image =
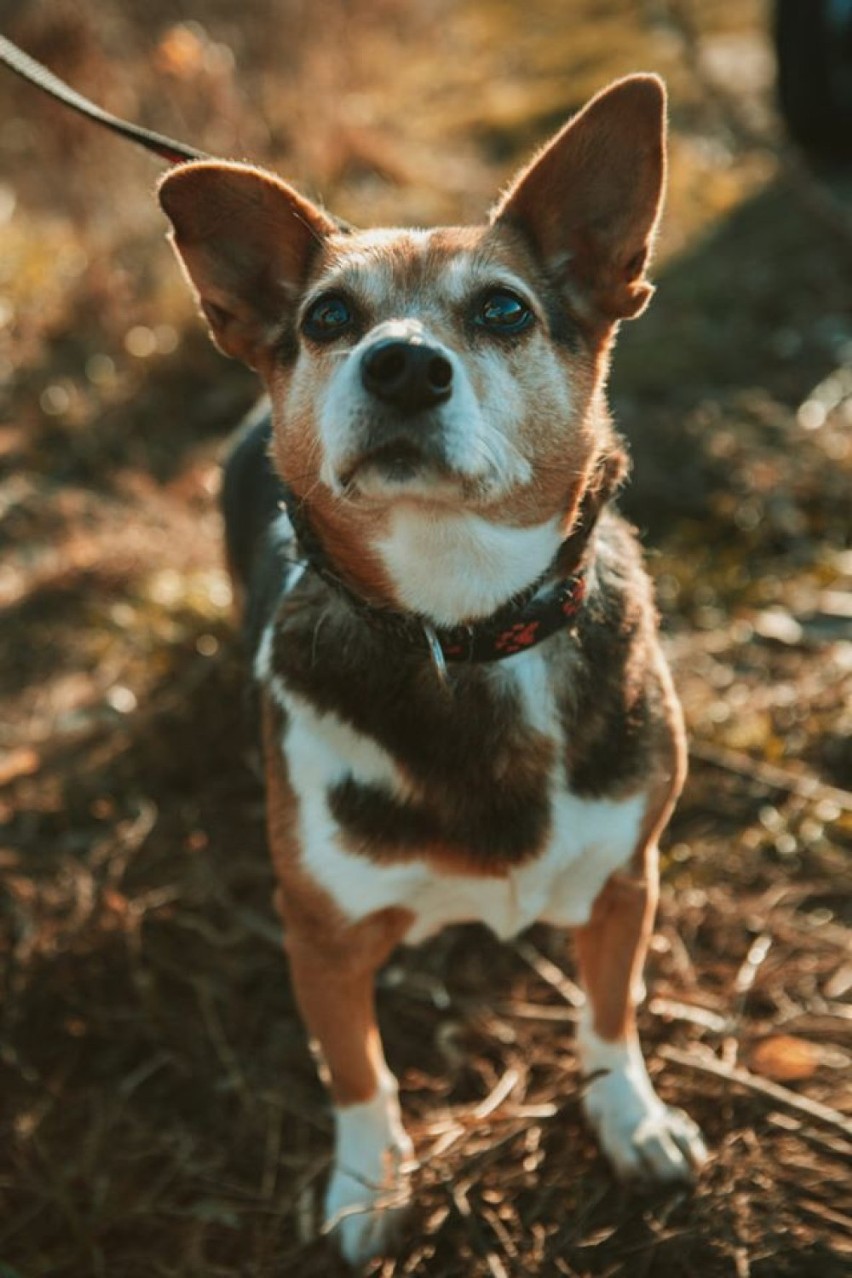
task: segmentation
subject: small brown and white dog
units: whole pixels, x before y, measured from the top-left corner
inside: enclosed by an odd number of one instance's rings
[[[391,1247],[406,1202],[412,1153],[374,1016],[374,976],[398,943],[416,943],[446,925],[474,919],[509,938],[538,920],[572,929],[587,1000],[578,1035],[588,1118],[619,1175],[665,1182],[689,1181],[707,1156],[695,1124],[656,1097],[637,1040],[634,1011],[657,898],[656,845],[684,778],[684,738],[679,708],[658,643],[654,604],[633,533],[607,505],[626,467],[603,392],[617,322],[641,314],[653,290],[643,277],[661,206],[665,161],[665,94],[659,78],[636,74],[611,85],[561,130],[508,188],[484,226],[353,232],[269,173],[247,165],[202,161],[172,169],[159,188],[178,252],[219,346],[259,371],[270,398],[244,430],[226,468],[224,497],[229,558],[253,651],[262,707],[270,838],[295,995],[329,1068],[337,1141],[324,1210],[346,1257],[356,1263]]]

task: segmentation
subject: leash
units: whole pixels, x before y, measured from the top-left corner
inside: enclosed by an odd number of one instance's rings
[[[26,81],[69,108],[122,137],[138,144],[172,164],[210,158],[206,153],[156,132],[128,122],[105,110],[72,88],[7,38],[0,34],[0,62]]]

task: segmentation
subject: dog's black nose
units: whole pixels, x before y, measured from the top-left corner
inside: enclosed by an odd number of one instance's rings
[[[365,353],[362,361],[361,376],[365,389],[382,401],[406,413],[412,413],[435,406],[448,398],[451,394],[453,370],[449,360],[438,349],[421,343],[397,339],[389,339],[379,342]]]

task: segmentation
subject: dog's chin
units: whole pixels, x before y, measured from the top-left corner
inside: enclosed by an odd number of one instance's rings
[[[386,505],[406,501],[428,504],[457,506],[461,500],[469,500],[481,486],[482,481],[454,470],[441,460],[427,457],[413,446],[395,444],[374,450],[356,459],[337,474],[342,496],[356,503]]]

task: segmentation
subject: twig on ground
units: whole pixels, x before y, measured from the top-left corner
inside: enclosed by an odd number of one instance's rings
[[[852,1141],[852,1119],[824,1104],[793,1092],[772,1081],[761,1078],[740,1067],[729,1066],[715,1058],[700,1056],[664,1044],[658,1050],[658,1054],[670,1063],[710,1075],[753,1092],[779,1107],[804,1115],[811,1120],[833,1128]]]
[[[248,1111],[255,1111],[257,1104],[256,1098],[249,1086],[239,1058],[228,1040],[217,1009],[213,992],[207,982],[193,982],[198,1002],[207,1032],[229,1084],[233,1086]]]
[[[704,1007],[688,1004],[661,996],[655,996],[649,1002],[648,1009],[651,1014],[664,1020],[675,1020],[687,1022],[714,1033],[723,1033],[729,1026],[729,1020],[720,1014]]]
[[[769,1124],[781,1130],[794,1135],[808,1144],[845,1161],[852,1163],[852,1145],[829,1135],[825,1135],[821,1132],[815,1131],[804,1125],[802,1121],[790,1115],[782,1113],[771,1113],[766,1117]]]
[[[474,1111],[474,1115],[478,1120],[487,1117],[505,1101],[520,1081],[520,1073],[517,1069],[509,1068],[503,1075],[487,1097],[477,1105]]]
[[[852,813],[852,795],[849,791],[828,785],[811,776],[799,775],[775,765],[752,759],[748,755],[708,743],[692,740],[690,744],[690,756],[708,765],[734,774],[772,789],[779,790],[812,801],[828,801],[843,811]]]
[[[752,943],[735,977],[733,984],[734,991],[739,997],[742,1003],[753,986],[758,972],[766,958],[772,943],[772,937],[768,934],[762,933]]]
[[[500,1002],[493,1005],[494,1013],[503,1018],[534,1021],[540,1021],[567,1024],[574,1024],[577,1020],[577,1012],[574,1008],[555,1007],[545,1004],[538,1004],[514,999],[510,1002]]]
[[[515,950],[543,981],[556,990],[569,1006],[580,1010],[585,1004],[585,997],[581,989],[554,963],[545,956],[533,945],[527,941],[517,941],[514,946]]]
[[[819,1200],[809,1194],[803,1195],[799,1186],[798,1206],[800,1211],[835,1227],[852,1236],[852,1217],[838,1211]],[[795,1178],[788,1177],[779,1178],[794,1190],[798,1187]]]
[[[507,1270],[499,1256],[489,1248],[485,1240],[479,1220],[474,1216],[464,1188],[458,1185],[452,1187],[449,1192],[454,1206],[465,1225],[475,1249],[486,1262],[490,1274],[495,1278],[508,1278]]]
[[[733,980],[734,1008],[730,1026],[730,1032],[723,1046],[723,1054],[726,1065],[735,1066],[738,1058],[740,1028],[748,996],[755,982],[757,975],[767,956],[772,944],[772,936],[766,933],[761,933],[752,942]]]

